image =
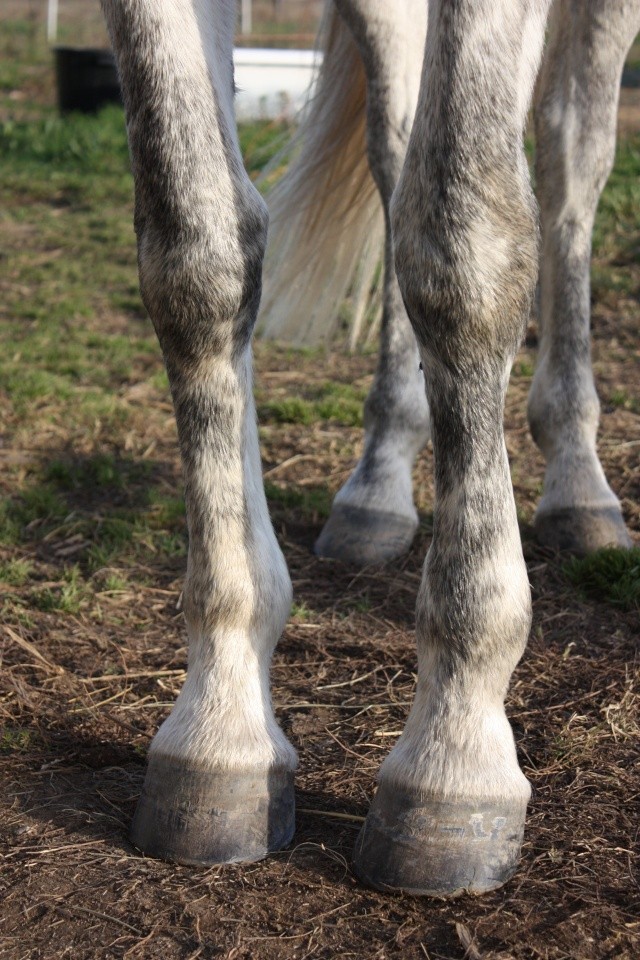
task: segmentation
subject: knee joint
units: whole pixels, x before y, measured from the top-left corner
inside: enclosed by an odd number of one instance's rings
[[[248,341],[255,322],[261,291],[262,263],[265,249],[268,217],[264,203],[257,194],[227,217],[214,210],[177,223],[159,225],[149,219],[139,230],[139,267],[141,292],[164,351],[178,362],[195,362],[210,354],[219,354],[227,345],[236,347]]]
[[[434,187],[417,201],[408,189],[403,177],[393,200],[391,211],[396,271],[407,310],[419,342],[424,349],[454,364],[470,355],[498,354],[512,357],[518,348],[534,291],[537,274],[537,226],[533,203],[527,185],[507,198],[497,191],[478,197],[450,188],[446,197]]]

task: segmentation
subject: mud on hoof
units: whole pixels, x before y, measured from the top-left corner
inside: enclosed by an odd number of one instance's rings
[[[445,801],[410,793],[389,785],[381,784],[356,842],[353,868],[363,882],[381,891],[401,891],[416,895],[451,897],[467,892],[477,894],[490,891],[504,884],[516,870],[522,841],[526,809],[525,800],[499,801]]]
[[[578,508],[568,508],[537,514],[534,520],[534,525],[537,537],[542,544],[556,550],[565,551],[580,555],[590,553],[607,546],[630,548],[632,544],[620,510],[616,506],[596,509]]]
[[[198,865],[259,860],[269,853],[287,846],[293,837],[295,822],[293,773],[287,770],[255,771],[204,770],[161,755],[151,755],[142,792],[135,814],[130,833],[132,843],[147,855],[181,863]]]
[[[409,549],[418,526],[417,520],[412,517],[343,504],[335,504],[329,517],[314,547],[315,553],[319,556],[362,565],[386,562],[406,553]]]

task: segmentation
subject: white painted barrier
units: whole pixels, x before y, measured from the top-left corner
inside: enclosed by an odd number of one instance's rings
[[[317,51],[256,48],[235,48],[234,53],[235,81],[238,92],[235,99],[237,120],[273,119],[280,118],[292,119],[305,103],[311,83],[322,60],[322,54]]]

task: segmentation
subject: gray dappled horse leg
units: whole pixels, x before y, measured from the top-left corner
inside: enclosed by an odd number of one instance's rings
[[[417,98],[426,24],[425,0],[407,0],[393,5],[386,0],[337,0],[338,9],[352,32],[363,60],[367,79],[367,136],[369,164],[384,206],[386,229],[383,306],[379,361],[374,383],[364,407],[364,451],[352,475],[335,497],[332,512],[315,546],[317,554],[358,563],[384,562],[407,551],[419,524],[413,500],[412,468],[416,455],[429,439],[429,414],[415,337],[406,314],[394,270],[388,206],[403,163]]]
[[[292,586],[270,523],[263,491],[252,387],[250,338],[259,300],[267,221],[265,206],[244,171],[235,133],[232,63],[235,4],[229,0],[102,0],[123,85],[134,178],[141,290],[163,350],[174,402],[183,463],[190,544],[183,602],[189,641],[188,676],[175,706],[152,742],[145,783],[132,828],[132,841],[147,853],[190,864],[256,859],[290,842],[294,823],[293,786],[295,754],[274,719],[269,690],[269,660],[289,612]]]
[[[536,215],[522,143],[522,133],[542,48],[548,0],[432,0],[419,102],[404,167],[392,203],[396,270],[420,349],[431,413],[436,489],[433,542],[426,558],[417,608],[418,679],[415,699],[403,734],[380,769],[378,791],[356,845],[355,866],[361,877],[378,888],[444,896],[464,891],[481,892],[499,886],[513,873],[519,853],[530,787],[520,768],[503,703],[510,676],[524,649],[530,625],[530,592],[521,546],[503,432],[504,397],[511,365],[524,331],[537,275]]]
[[[542,229],[540,355],[527,409],[532,433],[547,460],[544,490],[534,521],[539,538],[551,547],[587,552],[609,544],[630,546],[618,500],[607,483],[596,450],[599,404],[593,380],[590,352],[590,266],[592,226],[599,197],[613,164],[621,72],[628,49],[640,26],[639,0],[593,0],[586,4],[558,0],[552,14],[548,46],[536,93],[536,174]]]

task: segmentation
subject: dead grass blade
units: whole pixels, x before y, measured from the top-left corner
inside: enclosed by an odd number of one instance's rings
[[[48,670],[52,673],[59,675],[66,673],[65,669],[61,666],[53,663],[41,654],[39,650],[34,645],[14,631],[11,627],[5,625],[3,629],[7,637],[19,646]]]

